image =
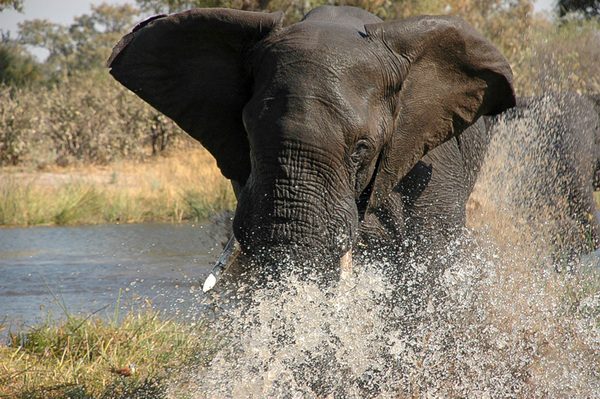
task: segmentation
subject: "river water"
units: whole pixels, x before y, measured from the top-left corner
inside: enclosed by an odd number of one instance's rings
[[[390,397],[598,397],[599,346],[598,313],[600,302],[596,266],[585,267],[583,263],[571,274],[555,272],[528,244],[526,257],[520,247],[498,248],[469,235],[448,249],[453,254],[435,292],[417,310],[405,305],[416,297],[397,296],[397,283],[389,278],[385,259],[376,260],[356,271],[354,275],[327,289],[291,276],[281,287],[253,291],[254,307],[227,310],[212,326],[232,344],[217,353],[208,367],[190,365],[191,372],[172,375],[168,397],[181,397],[183,393],[195,398],[264,397]],[[199,226],[156,224],[0,229],[0,317],[15,330],[38,323],[50,310],[56,317],[64,316],[63,306],[71,314],[111,316],[119,298],[125,310],[148,300],[171,316],[185,318],[222,299],[201,294],[200,286],[227,235],[219,222]],[[427,274],[426,260],[411,260],[403,286],[417,285]]]
[[[225,235],[224,228],[217,222],[204,225],[183,224],[179,225],[164,224],[112,225],[75,227],[40,227],[0,229],[0,321],[14,329],[30,326],[43,320],[50,312],[57,318],[64,317],[66,313],[88,315],[96,311],[99,315],[112,314],[117,303],[124,308],[134,307],[149,300],[156,308],[173,312],[183,312],[192,305],[190,292],[198,291],[220,249]]]

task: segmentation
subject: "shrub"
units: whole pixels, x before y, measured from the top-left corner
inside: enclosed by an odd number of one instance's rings
[[[0,165],[16,165],[22,163],[29,153],[29,144],[33,139],[33,127],[37,122],[37,114],[31,101],[30,97],[23,94],[28,91],[24,89],[17,89],[6,87],[0,87]]]
[[[40,86],[18,89],[5,87],[0,90],[0,165],[28,164],[34,166],[47,163],[65,165],[78,162],[101,164],[124,158],[133,159],[142,159],[150,155],[158,155],[180,144],[183,134],[178,127],[109,77],[103,74],[102,76],[76,76],[68,78],[50,87]]]
[[[527,40],[531,44],[521,52],[521,58],[512,64],[515,71],[516,84],[520,94],[525,95],[541,94],[549,90],[554,91],[569,91],[581,93],[600,93],[600,87],[600,24],[600,20],[583,21],[579,20],[573,20],[558,24],[551,24],[538,21],[536,29],[530,28]]]

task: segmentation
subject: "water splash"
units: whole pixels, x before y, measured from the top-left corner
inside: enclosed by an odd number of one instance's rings
[[[500,117],[492,131],[493,135],[482,170],[469,202],[471,227],[488,229],[498,242],[523,243],[536,251],[551,252],[566,261],[576,259],[579,254],[594,250],[598,243],[595,237],[593,187],[596,159],[600,154],[600,118],[591,101],[583,96],[561,93],[531,99]]]
[[[253,291],[253,304],[229,308],[213,322],[225,343],[208,367],[200,367],[182,384],[181,377],[170,387],[174,398],[181,388],[193,397],[257,397],[344,397],[349,398],[382,397],[592,397],[599,391],[598,308],[600,303],[598,270],[587,266],[572,274],[559,274],[540,266],[540,259],[523,257],[523,253],[501,251],[491,244],[466,235],[453,244],[451,262],[433,289],[421,283],[427,276],[430,259],[411,259],[407,264],[401,292],[390,271],[394,268],[389,262],[375,261],[365,265],[353,276],[327,289],[290,274],[282,284]]]

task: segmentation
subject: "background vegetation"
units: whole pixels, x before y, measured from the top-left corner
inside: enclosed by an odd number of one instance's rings
[[[86,14],[76,17],[68,27],[45,20],[29,20],[20,24],[16,36],[0,30],[0,225],[92,223],[123,221],[135,222],[153,220],[178,221],[203,217],[212,211],[231,208],[234,204],[232,193],[205,151],[174,124],[117,83],[108,74],[104,64],[116,42],[138,21],[154,13],[174,12],[192,7],[230,7],[248,10],[285,10],[287,23],[294,23],[307,11],[321,4],[344,4],[362,7],[388,19],[426,13],[459,15],[470,22],[500,48],[512,64],[518,95],[530,95],[551,90],[569,90],[583,93],[600,91],[600,20],[597,1],[560,1],[553,15],[533,15],[533,0],[136,0],[135,5],[96,5]],[[164,155],[181,159],[178,167],[183,177],[161,175],[153,179],[146,171],[159,172],[158,167],[148,165],[166,165],[161,159]],[[129,185],[105,184],[106,167],[116,176],[129,176]],[[8,8],[23,10],[21,0],[0,0],[0,11]],[[44,52],[46,57],[42,62],[30,54],[32,47]],[[90,178],[85,181],[77,170],[83,167]]]
[[[136,0],[136,6],[103,4],[92,7],[89,13],[75,18],[68,27],[45,20],[31,20],[21,23],[15,39],[3,31],[0,43],[0,166],[15,165],[43,168],[48,165],[105,164],[118,159],[143,159],[161,154],[172,148],[188,148],[192,143],[171,121],[159,114],[110,78],[104,65],[114,44],[139,20],[152,13],[172,12],[193,7],[223,6],[251,10],[285,10],[287,24],[296,21],[308,10],[318,5],[336,3],[361,6],[384,18],[398,18],[425,13],[461,15],[504,51],[515,71],[517,90],[520,95],[531,95],[551,89],[585,92],[600,92],[600,33],[597,0],[584,4],[562,1],[555,16],[534,16],[532,0],[341,0]],[[44,49],[48,57],[41,63],[26,51],[32,47]],[[22,7],[21,1],[1,0],[0,7]],[[580,14],[564,14],[579,6]]]
[[[0,174],[0,225],[12,226],[21,225],[51,225],[148,222],[153,221],[167,222],[202,221],[214,214],[232,209],[235,205],[235,199],[229,184],[219,173],[214,160],[204,149],[196,148],[169,157],[156,157],[146,162],[118,161],[102,166],[72,166],[61,168],[50,168],[34,173],[24,172],[5,167],[5,173]]]

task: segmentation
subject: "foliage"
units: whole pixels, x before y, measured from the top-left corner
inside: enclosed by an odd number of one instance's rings
[[[71,46],[67,27],[46,20],[38,19],[25,21],[19,24],[19,41],[21,44],[44,48],[50,54],[45,62],[49,65],[57,64],[59,59],[67,58],[72,54],[73,50]]]
[[[33,142],[32,136],[37,117],[32,111],[35,107],[35,102],[33,96],[24,96],[25,89],[12,89],[0,86],[0,165],[16,165],[22,163],[29,153],[29,147]]]
[[[114,45],[131,27],[138,13],[137,9],[128,4],[118,6],[114,6],[106,4],[102,4],[97,6],[92,5],[92,10],[91,14],[77,17],[74,22],[69,28],[69,34],[74,49],[75,59],[71,61],[70,67],[79,70],[87,70],[98,66],[103,67],[106,60],[110,54]]]
[[[493,14],[502,11],[508,11],[515,8],[521,8],[525,5],[531,9],[532,2],[528,0],[482,0],[478,1],[466,0],[452,0],[448,1],[442,0],[306,0],[302,1],[294,0],[136,0],[136,4],[145,13],[170,13],[196,7],[223,7],[250,10],[283,11],[286,16],[286,23],[293,23],[299,21],[309,10],[322,5],[342,5],[360,7],[385,19],[405,17],[422,14],[441,14],[450,12],[459,14],[486,18]]]
[[[188,9],[200,7],[223,7],[225,5],[223,0],[136,0],[137,6],[144,12],[152,14],[171,13]]]
[[[16,43],[6,40],[0,41],[0,85],[19,86],[23,86],[29,84],[34,84],[42,79],[42,71],[39,64],[20,46]]]
[[[174,123],[156,112],[109,77],[103,66],[113,46],[130,27],[139,10],[130,5],[115,6],[102,4],[91,8],[91,13],[77,17],[71,25],[64,26],[44,20],[32,20],[21,23],[18,42],[4,35],[0,48],[0,166],[22,164],[42,165],[48,163],[64,165],[76,162],[106,163],[123,157],[139,159],[151,154],[157,155],[179,144],[182,134]],[[42,47],[49,53],[44,64],[39,64],[24,53],[22,45]],[[29,86],[17,91],[16,86]]]
[[[133,23],[138,14],[138,9],[128,4],[117,6],[103,4],[91,7],[91,13],[82,15],[75,18],[72,24],[65,26],[45,20],[37,19],[26,21],[19,24],[19,43],[45,49],[48,53],[46,64],[49,70],[55,74],[70,75],[77,71],[83,71],[103,67],[114,45],[122,35],[126,33]]]
[[[139,135],[144,131],[132,125],[149,119],[149,110],[136,104],[131,108],[132,102],[128,101],[127,93],[109,88],[109,82],[102,88],[95,80],[84,79],[68,79],[47,93],[47,97],[41,99],[46,108],[44,113],[43,136],[50,138],[57,155],[57,161],[62,164],[70,163],[74,160],[105,163],[112,160],[115,155],[128,156],[135,156],[135,152],[142,150]],[[115,94],[110,97],[105,94]],[[114,117],[121,114],[119,119]]]
[[[516,79],[516,85],[521,95],[539,94],[548,91],[569,91],[581,93],[600,93],[600,28],[600,21],[589,20],[589,21],[573,20],[557,25],[539,22],[537,29],[531,28],[527,34],[527,40],[530,44],[521,54],[521,58],[512,63]]]
[[[38,165],[53,163],[64,165],[76,162],[95,163],[105,163],[122,158],[142,159],[151,154],[157,155],[183,141],[184,135],[174,123],[161,115],[109,77],[103,74],[99,76],[91,75],[65,78],[58,83],[49,87],[34,87],[18,89],[0,88],[0,146],[3,150],[0,156],[0,165],[13,165],[23,163]]]
[[[23,10],[23,0],[0,0],[0,12],[11,8],[17,11],[22,12]]]
[[[253,11],[263,10],[266,11],[283,11],[286,16],[286,23],[290,24],[298,21],[309,11],[314,8],[325,4],[354,6],[363,8],[384,18],[392,16],[391,11],[394,0],[305,0],[301,1],[295,0],[136,0],[136,3],[142,11],[149,14],[168,13],[179,11],[196,7],[222,7]]]
[[[589,17],[600,16],[600,0],[558,0],[557,5],[560,17],[564,17],[566,15],[570,13],[579,13],[584,16]]]

